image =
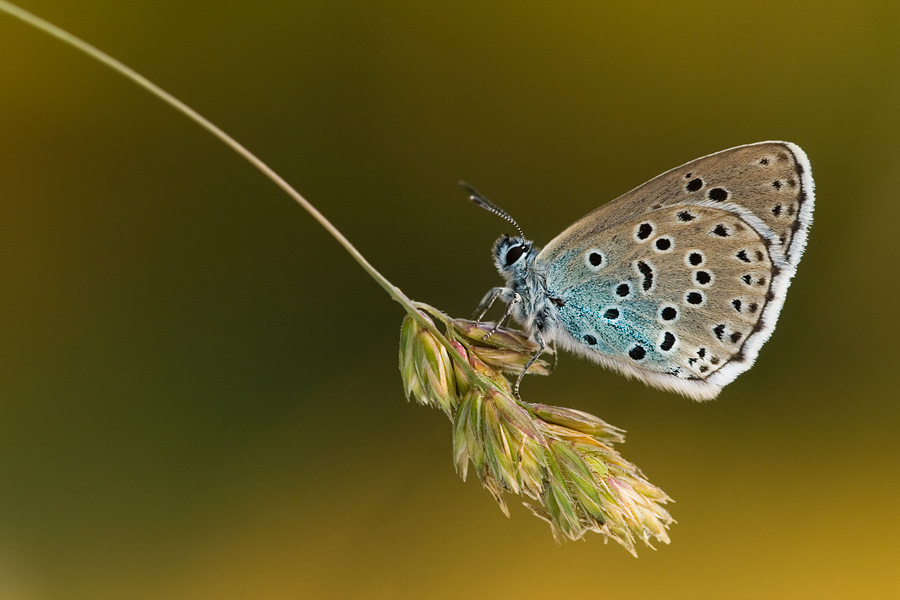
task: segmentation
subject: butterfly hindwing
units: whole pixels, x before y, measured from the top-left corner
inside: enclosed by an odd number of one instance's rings
[[[701,399],[714,397],[722,387],[751,366],[759,349],[774,327],[793,268],[784,260],[777,234],[745,209],[725,203],[720,207],[701,202],[668,205],[604,229],[570,238],[561,251],[539,254],[535,265],[545,272],[549,295],[562,301],[558,313],[565,332],[559,342],[610,367],[654,385]]]

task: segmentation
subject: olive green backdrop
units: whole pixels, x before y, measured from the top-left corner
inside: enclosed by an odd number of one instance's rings
[[[665,598],[883,598],[900,596],[900,429],[898,267],[900,208],[900,10],[895,2],[401,2],[279,1],[230,5],[211,1],[23,0],[24,6],[96,44],[182,98],[255,151],[320,208],[382,272],[411,296],[463,317],[497,281],[489,246],[509,225],[468,203],[455,182],[463,177],[511,212],[540,245],[587,212],[672,166],[733,145],[772,139],[790,139],[808,151],[817,184],[817,209],[807,251],[777,329],[754,368],[706,405],[652,390],[565,354],[552,378],[525,380],[526,399],[585,409],[629,431],[622,452],[674,498],[672,544],[632,556],[597,536],[556,547],[546,526],[516,503],[508,520],[475,479],[462,483],[452,467],[449,421],[437,411],[406,404],[395,359],[402,312],[307,214],[218,142],[132,84],[56,41],[0,14],[0,530],[0,598],[37,599],[660,597]]]

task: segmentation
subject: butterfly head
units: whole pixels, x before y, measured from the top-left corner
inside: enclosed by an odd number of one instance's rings
[[[507,279],[519,279],[530,268],[534,261],[534,248],[532,243],[519,236],[510,237],[505,235],[498,239],[493,248],[494,262],[499,272]]]

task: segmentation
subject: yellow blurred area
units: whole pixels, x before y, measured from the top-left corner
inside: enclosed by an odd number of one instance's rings
[[[21,5],[95,44],[177,95],[259,154],[322,210],[384,274],[411,296],[464,317],[497,282],[488,249],[508,225],[469,204],[455,182],[464,178],[510,212],[539,245],[594,208],[673,166],[734,145],[772,139],[795,141],[809,154],[817,185],[817,211],[807,251],[774,334],[754,366],[712,403],[701,404],[649,389],[565,354],[552,377],[524,381],[525,399],[583,409],[629,431],[621,452],[675,499],[670,545],[630,554],[598,537],[556,546],[547,526],[514,502],[509,520],[473,477],[463,483],[452,469],[450,423],[438,412],[406,403],[396,368],[401,311],[298,206],[196,126],[120,77],[44,35],[0,13],[0,435],[0,599],[661,597],[666,598],[900,598],[900,518],[896,517],[900,446],[897,226],[900,221],[900,13],[895,2],[451,3],[281,1],[247,4],[43,0]]]

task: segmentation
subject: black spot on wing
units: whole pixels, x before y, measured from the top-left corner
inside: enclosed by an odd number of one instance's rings
[[[639,261],[635,264],[637,269],[643,277],[642,287],[645,292],[650,290],[652,288],[654,279],[654,273],[652,267],[644,261]]]

